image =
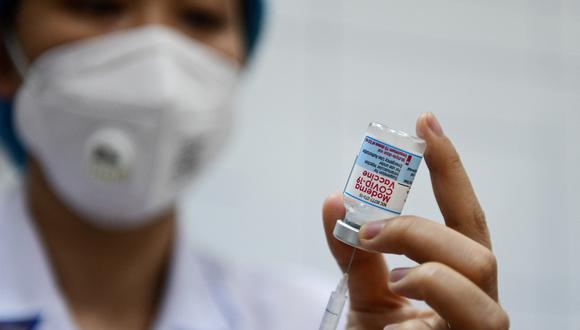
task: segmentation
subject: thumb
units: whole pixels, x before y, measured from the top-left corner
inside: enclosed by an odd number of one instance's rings
[[[384,308],[393,308],[400,307],[405,301],[391,292],[388,287],[388,272],[386,264],[382,254],[356,250],[356,254],[353,260],[349,275],[349,286],[351,305],[351,310],[376,310],[378,305]],[[336,239],[333,235],[333,229],[338,219],[343,219],[345,214],[342,195],[338,193],[329,196],[324,203],[323,210],[323,222],[327,240],[330,250],[342,271],[346,271],[353,252],[354,248]]]

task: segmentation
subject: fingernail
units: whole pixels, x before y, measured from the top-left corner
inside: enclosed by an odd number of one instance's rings
[[[390,324],[392,325],[388,325],[382,330],[396,330],[397,328],[397,324]]]
[[[393,283],[398,281],[402,279],[410,270],[412,268],[407,268],[409,267],[405,268],[397,268],[390,271],[389,276],[389,281]]]
[[[427,113],[427,122],[430,129],[430,130],[438,136],[443,136],[443,129],[435,115],[431,112]]]
[[[369,240],[377,236],[382,229],[386,223],[382,220],[379,221],[376,221],[370,222],[364,225],[361,229],[361,238],[367,240]]]
[[[421,114],[416,123],[416,133],[419,138],[425,139],[425,130],[423,127],[422,123],[427,120],[427,113],[422,113],[424,114]]]

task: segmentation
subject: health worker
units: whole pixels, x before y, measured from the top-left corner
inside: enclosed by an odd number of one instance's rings
[[[226,139],[232,121],[231,110],[235,89],[258,41],[263,11],[261,0],[0,0],[1,45],[0,50],[0,135],[3,147],[20,174],[18,184],[0,197],[0,329],[89,329],[316,329],[328,295],[312,281],[269,270],[252,269],[225,263],[185,243],[175,202],[185,187],[193,183]],[[427,141],[426,160],[430,170],[434,189],[446,226],[418,217],[403,217],[367,224],[361,231],[362,244],[372,250],[406,255],[420,263],[416,268],[388,270],[381,253],[357,252],[350,275],[348,329],[507,329],[509,319],[498,303],[497,270],[485,219],[459,158],[434,116],[426,113],[417,122],[417,133]],[[333,224],[345,215],[340,195],[331,195],[323,206],[323,218],[331,251],[344,270],[352,249],[332,238]],[[433,308],[425,311],[412,307],[407,298],[424,300]]]

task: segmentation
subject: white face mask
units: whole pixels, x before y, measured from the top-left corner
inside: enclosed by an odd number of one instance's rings
[[[177,194],[194,178],[201,168],[222,145],[229,129],[231,118],[229,107],[239,75],[239,66],[211,49],[171,29],[159,26],[147,26],[58,47],[45,53],[27,70],[24,85],[18,92],[15,102],[17,129],[27,148],[39,161],[51,186],[70,207],[95,225],[108,228],[128,228],[144,225],[172,206]]]

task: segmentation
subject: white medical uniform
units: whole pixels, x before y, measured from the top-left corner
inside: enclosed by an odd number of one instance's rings
[[[166,292],[154,328],[162,330],[184,330],[235,329],[300,330],[317,329],[329,292],[300,279],[291,278],[286,274],[265,273],[261,271],[252,272],[225,265],[203,256],[188,248],[182,239],[178,238],[171,265]],[[0,195],[0,330],[32,329],[47,330],[75,330],[74,324],[53,276],[40,239],[27,212],[21,190],[17,188]]]

